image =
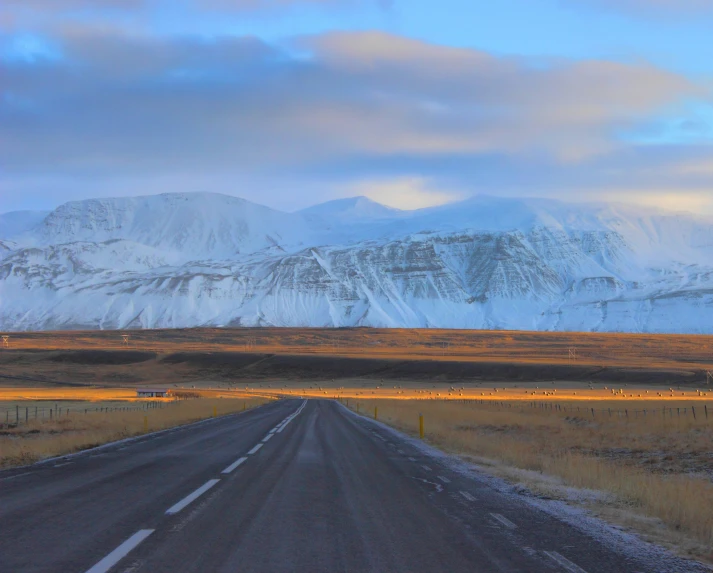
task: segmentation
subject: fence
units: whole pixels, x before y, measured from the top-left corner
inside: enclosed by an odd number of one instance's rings
[[[567,413],[573,415],[583,415],[594,418],[602,416],[625,418],[634,418],[651,416],[668,417],[672,418],[691,415],[693,419],[709,419],[709,409],[707,404],[701,404],[697,407],[693,405],[684,407],[678,406],[640,409],[600,408],[577,406],[553,402],[531,401],[519,401],[515,402],[480,399],[455,399],[421,398],[428,401],[450,403],[473,404],[498,407],[502,409],[518,409],[522,410],[526,407],[533,409],[547,410],[555,412]],[[713,405],[710,415],[713,419]]]
[[[147,411],[153,409],[161,409],[177,404],[177,400],[169,401],[153,401],[143,402],[139,405],[83,407],[61,407],[58,402],[52,407],[27,406],[23,407],[17,404],[13,407],[0,409],[0,424],[5,428],[14,427],[34,421],[53,421],[63,419],[75,415],[85,415],[91,413],[101,413],[108,414],[118,412]]]

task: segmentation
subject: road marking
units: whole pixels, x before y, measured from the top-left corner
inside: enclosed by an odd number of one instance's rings
[[[217,484],[221,480],[217,479],[211,479],[202,486],[167,510],[165,513],[168,515],[172,515],[179,512],[192,502]]]
[[[31,475],[35,472],[25,472],[23,473],[22,473],[7,477],[3,478],[0,481],[12,480],[13,479],[24,476],[29,475]]]
[[[152,529],[144,529],[137,532],[125,541],[114,550],[88,570],[86,573],[106,573],[123,558],[156,530]]]
[[[262,441],[264,443],[270,440],[274,435],[275,434],[270,433],[264,437]]]
[[[581,568],[564,557],[556,551],[543,551],[543,553],[558,564],[563,568],[571,573],[586,573],[586,571]]]
[[[279,429],[276,430],[276,433],[281,433],[284,429],[302,410],[306,406],[307,401],[305,400],[301,406],[293,414],[289,416],[278,425]]]
[[[406,453],[403,450],[399,449],[397,449],[397,453],[402,454],[400,455],[404,455]]]
[[[241,457],[236,461],[232,464],[224,469],[221,473],[225,474],[229,474],[230,473],[247,460],[247,458],[245,457]]]
[[[55,465],[51,467],[53,467],[55,468],[64,466],[72,464],[74,462],[64,462],[66,463],[56,464]]]
[[[426,465],[422,465],[422,469],[423,468],[427,471],[432,471],[432,468]]]
[[[459,493],[466,499],[469,501],[474,502],[476,501],[476,498],[469,493],[465,491],[460,491]]]
[[[413,462],[416,462],[416,459],[412,457],[409,457],[408,459]]]
[[[248,455],[252,455],[254,454],[262,448],[263,444],[261,443],[259,443],[251,449],[248,453]]]
[[[447,484],[451,482],[451,480],[444,476],[437,476],[438,479],[442,481],[442,482]]]
[[[497,513],[490,513],[491,516],[499,522],[506,527],[510,529],[516,529],[517,527],[514,523],[509,520],[502,515]]]

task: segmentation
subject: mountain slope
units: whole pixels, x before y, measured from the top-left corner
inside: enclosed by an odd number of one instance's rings
[[[47,216],[42,223],[26,236],[39,245],[53,245],[81,241],[101,242],[118,239],[128,240],[181,255],[185,258],[224,258],[269,248],[290,250],[311,233],[307,222],[302,216],[279,212],[238,198],[215,194],[168,194],[130,198],[99,199],[66,203]]]
[[[552,201],[479,197],[457,204],[411,212],[383,210],[360,199],[333,202],[295,214],[282,213],[230,197],[209,194],[177,195],[72,202],[57,209],[16,243],[4,241],[0,253],[0,328],[7,330],[75,328],[182,327],[201,325],[385,326],[672,332],[713,332],[713,220],[617,205],[575,205]]]

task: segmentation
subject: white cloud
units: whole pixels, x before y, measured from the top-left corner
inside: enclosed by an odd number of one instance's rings
[[[364,181],[349,186],[345,196],[365,196],[377,202],[387,206],[405,210],[412,210],[446,204],[463,198],[463,194],[459,192],[439,190],[431,188],[431,184],[425,179],[420,177],[399,177],[399,178],[369,181]]]

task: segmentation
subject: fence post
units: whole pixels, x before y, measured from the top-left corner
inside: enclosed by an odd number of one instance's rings
[[[419,412],[419,430],[420,438],[424,440],[424,421],[423,414]]]
[[[707,405],[704,405],[704,410],[706,419],[708,418],[708,414]]]
[[[26,407],[25,418],[26,425],[28,423],[29,419],[29,409],[30,408]]]
[[[217,415],[217,408],[215,405],[213,408],[213,417],[216,417]]]
[[[693,405],[692,408],[692,413],[695,421],[696,418],[695,409]]]

